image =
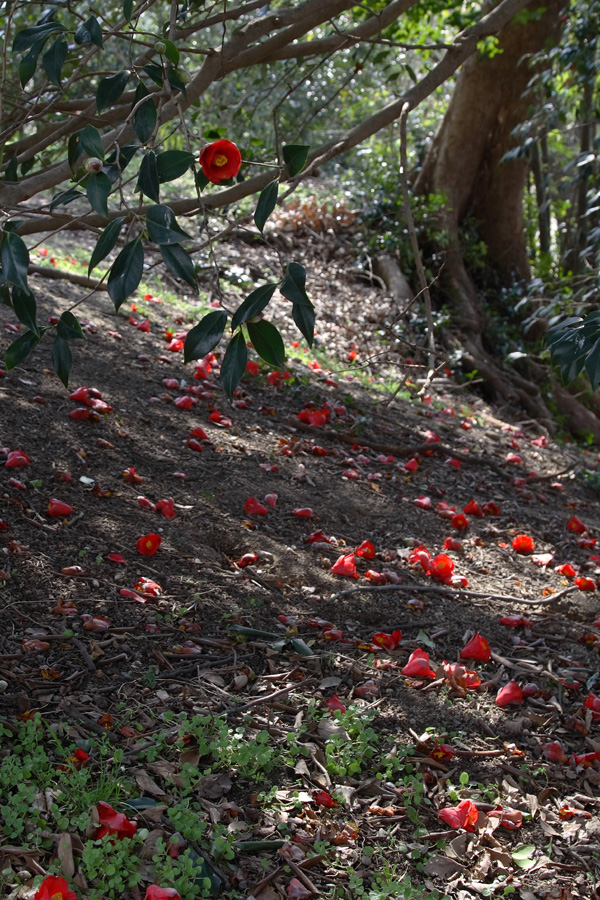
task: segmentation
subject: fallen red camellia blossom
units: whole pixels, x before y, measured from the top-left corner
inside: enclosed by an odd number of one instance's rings
[[[375,556],[375,548],[373,544],[368,540],[364,540],[355,550],[356,555],[362,558],[367,559],[373,559]]]
[[[559,741],[553,741],[542,745],[542,753],[549,761],[565,764],[568,762],[568,758],[565,753],[563,748]]]
[[[499,620],[502,625],[509,627],[517,627],[521,626],[526,627],[531,627],[533,622],[522,615],[511,614],[507,616],[503,617]]]
[[[220,139],[204,146],[200,153],[199,161],[204,175],[208,181],[214,184],[218,184],[236,176],[240,170],[242,159],[240,151],[234,143],[226,139]]]
[[[410,552],[407,559],[408,564],[413,568],[420,568],[424,571],[427,572],[430,566],[431,560],[431,555],[427,548],[423,545],[419,545]]]
[[[145,556],[151,556],[155,555],[162,542],[162,539],[160,535],[151,532],[139,538],[136,543],[138,553]]]
[[[336,562],[332,565],[331,569],[332,573],[358,579],[354,553],[350,552],[339,557]]]
[[[458,692],[477,689],[481,684],[481,679],[475,671],[469,669],[461,663],[450,663],[443,661],[444,676],[449,687]]]
[[[129,820],[123,813],[117,813],[107,802],[101,801],[97,803],[97,809],[99,821],[99,826],[95,836],[95,840],[101,838],[107,835],[115,836],[120,840],[133,837],[137,831],[137,825]]]
[[[142,576],[139,579],[134,586],[135,591],[145,596],[153,597],[162,595],[163,591],[162,587],[159,584],[152,580]]]
[[[453,575],[455,565],[452,559],[445,554],[438,554],[430,560],[427,570],[427,574],[439,581],[447,583]]]
[[[438,811],[438,816],[451,827],[456,829],[463,828],[468,832],[474,832],[476,823],[479,816],[479,811],[475,803],[471,800],[465,799],[459,803],[458,807],[450,807],[444,808]]]
[[[449,536],[445,538],[443,549],[446,550],[451,550],[457,552],[462,552],[464,548],[462,541],[454,537]]]
[[[275,493],[267,493],[264,498],[265,503],[269,505],[270,507],[275,508],[279,496]]]
[[[78,900],[78,895],[73,891],[69,889],[68,884],[65,878],[61,876],[48,875],[46,876],[33,896],[32,900]]]
[[[523,822],[523,814],[518,810],[499,806],[487,813],[488,817],[499,817],[499,825],[509,830],[515,830],[521,827]]]
[[[570,757],[569,762],[572,766],[577,766],[581,765],[585,769],[589,768],[596,761],[600,759],[600,754],[596,751],[580,754],[574,754]]]
[[[203,452],[204,448],[200,442],[194,438],[190,438],[185,441],[185,446],[190,449],[196,452]]]
[[[498,706],[503,707],[510,704],[520,704],[523,700],[523,692],[521,687],[514,681],[511,681],[498,691],[495,701]]]
[[[318,805],[323,806],[327,808],[332,808],[338,806],[337,802],[327,791],[323,790],[319,790],[317,791],[313,791],[312,794],[313,801]]]
[[[429,654],[418,647],[410,656],[406,664],[401,670],[402,674],[410,677],[421,678],[435,678],[436,674],[430,666],[430,661]]]
[[[292,878],[287,888],[287,893],[290,900],[307,900],[307,898],[311,896],[311,891],[307,889],[300,880],[296,878]]]
[[[380,632],[373,635],[372,642],[378,646],[390,651],[394,650],[399,644],[402,638],[402,633],[400,630],[396,630],[391,633]]]
[[[170,519],[174,518],[176,514],[174,506],[174,502],[172,498],[169,498],[158,501],[156,505],[156,510],[160,512],[165,518]]]
[[[430,509],[432,505],[432,501],[430,497],[424,496],[419,496],[412,501],[414,505],[418,506],[424,509]]]
[[[499,516],[500,512],[496,502],[490,501],[483,504],[481,508],[483,513],[486,515]]]
[[[124,557],[120,554],[116,553],[108,554],[108,560],[116,564],[122,564],[126,566],[127,562]]]
[[[512,546],[515,551],[522,554],[528,554],[534,552],[535,546],[533,539],[530,536],[523,534],[515,536],[512,542]]]
[[[574,515],[567,523],[566,527],[568,531],[573,533],[580,534],[586,533],[587,529],[581,519]]]
[[[565,577],[573,577],[576,575],[576,571],[572,565],[567,563],[568,564],[563,564],[556,567],[555,571],[559,574]]]
[[[338,695],[335,694],[327,700],[326,700],[324,705],[332,712],[339,711],[342,713],[346,713],[346,707],[340,700]]]
[[[312,508],[296,508],[292,510],[292,515],[297,517],[306,518],[311,518],[314,514]]]
[[[580,591],[596,591],[596,583],[594,579],[587,577],[583,576],[579,576],[574,579],[574,583]]]
[[[5,468],[16,467],[24,467],[28,465],[30,461],[28,456],[22,450],[14,450],[9,452],[5,462]]]
[[[375,571],[370,569],[364,573],[364,577],[372,583],[376,585],[387,584],[389,580],[386,574]]]
[[[244,510],[247,515],[267,515],[269,510],[254,497],[249,497],[246,501],[244,505]]]
[[[48,516],[57,517],[68,516],[73,512],[73,508],[69,504],[51,497],[47,510]]]
[[[259,557],[256,553],[252,552],[248,552],[241,557],[237,562],[238,567],[244,568],[257,562]]]
[[[584,707],[592,710],[596,712],[600,713],[600,697],[596,696],[591,690],[583,703]]]
[[[180,896],[175,888],[166,888],[153,884],[148,886],[145,895],[144,900],[180,900]]]
[[[331,542],[330,538],[328,538],[322,530],[318,530],[308,535],[304,540],[305,543],[313,544],[314,543],[325,543],[330,544]]]
[[[354,695],[364,699],[371,700],[379,696],[380,690],[378,683],[371,679],[357,686],[354,691]]]
[[[103,617],[95,616],[88,614],[82,614],[81,619],[85,630],[98,633],[104,632],[110,628],[110,624],[109,620]]]
[[[469,523],[467,517],[462,513],[458,513],[452,517],[450,524],[454,528],[458,530],[463,530],[469,527]]]
[[[138,484],[142,482],[143,478],[136,472],[134,467],[129,467],[123,471],[122,476],[125,480],[129,482],[134,484]]]
[[[463,659],[472,659],[485,662],[491,660],[491,649],[487,640],[477,632],[470,641],[465,646],[461,651],[460,656]]]
[[[477,517],[483,517],[483,512],[476,500],[472,499],[466,505],[463,509],[463,512],[468,515],[473,515]]]
[[[157,508],[155,504],[143,495],[139,495],[137,498],[137,501],[140,508],[149,510],[155,512]]]

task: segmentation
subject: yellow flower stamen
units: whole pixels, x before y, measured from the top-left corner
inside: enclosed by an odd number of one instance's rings
[[[227,156],[221,153],[217,153],[213,159],[213,164],[219,167],[221,167],[227,164],[228,160]]]

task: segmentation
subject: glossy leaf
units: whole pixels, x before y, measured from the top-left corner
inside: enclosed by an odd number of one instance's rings
[[[133,0],[123,0],[123,15],[126,20],[129,21],[131,20],[133,11]]]
[[[133,143],[119,148],[111,153],[105,162],[104,172],[108,176],[112,183],[116,181],[134,157],[139,147]]]
[[[162,257],[169,269],[176,277],[180,278],[193,288],[196,293],[198,292],[197,282],[193,263],[190,256],[180,244],[171,244],[169,245],[161,244],[160,249]]]
[[[84,335],[79,322],[74,314],[67,310],[68,311],[63,312],[57,325],[57,334],[65,340],[74,339],[84,339]]]
[[[257,228],[262,232],[268,218],[274,210],[277,200],[279,184],[279,180],[274,180],[267,185],[260,194],[256,209],[254,216],[254,221]]]
[[[180,58],[180,54],[178,49],[172,41],[164,39],[165,48],[165,55],[170,62],[175,66],[178,66]]]
[[[153,150],[149,150],[144,156],[140,166],[137,184],[137,190],[141,192],[156,202],[159,203],[159,176],[157,164],[157,155]]]
[[[103,172],[89,174],[86,184],[86,192],[88,200],[93,210],[108,219],[108,207],[107,203],[111,188],[111,182],[107,175]]]
[[[600,382],[600,336],[589,352],[585,360],[585,369],[593,389],[595,390]]]
[[[221,374],[220,379],[226,394],[231,402],[235,391],[246,369],[247,359],[247,348],[243,333],[239,330],[231,340],[227,348],[221,367]]]
[[[133,121],[134,131],[141,144],[146,144],[150,139],[155,129],[157,118],[157,113],[154,102],[144,84],[140,83],[136,89],[134,103],[135,105],[146,96],[150,99],[140,105],[134,114]]]
[[[255,316],[260,314],[268,304],[272,297],[278,284],[270,283],[256,288],[242,303],[236,311],[233,317],[231,325],[232,331],[236,330],[238,326]]]
[[[227,321],[227,313],[222,310],[214,310],[203,317],[201,321],[188,332],[184,346],[184,363],[197,359],[201,359],[218,344],[223,334]]]
[[[305,290],[306,278],[306,270],[302,265],[293,262],[288,265],[283,283],[280,288],[281,294],[293,303],[306,303],[312,305]]]
[[[101,48],[103,47],[102,31],[98,21],[95,16],[91,15],[87,20],[79,25],[75,32],[74,38],[76,43],[82,45],[93,44]]]
[[[117,257],[111,269],[107,283],[107,289],[117,311],[125,300],[136,290],[140,282],[143,273],[144,251],[139,237],[126,245]]]
[[[17,33],[12,44],[12,50],[15,52],[20,52],[28,49],[41,39],[46,38],[53,33],[64,32],[65,30],[64,26],[57,22],[48,22],[43,24],[29,27]]]
[[[61,86],[61,74],[63,66],[68,54],[68,46],[67,42],[63,37],[59,37],[50,47],[43,57],[43,66],[49,81],[53,84],[60,88]]]
[[[100,80],[96,93],[96,106],[99,113],[106,108],[115,104],[121,96],[129,80],[131,73],[127,70],[122,70],[113,75]]]
[[[261,358],[271,365],[277,367],[282,367],[285,361],[285,350],[282,338],[276,327],[267,321],[263,320],[256,322],[248,322],[247,325],[249,337],[255,349]]]
[[[51,352],[54,370],[58,377],[66,388],[68,386],[69,375],[72,367],[72,354],[68,342],[58,334],[54,341]]]
[[[149,238],[156,243],[161,244],[177,244],[181,243],[182,237],[190,237],[178,224],[172,210],[167,205],[157,205],[149,208],[146,213],[146,222]]]
[[[22,87],[25,87],[36,72],[39,56],[51,35],[47,34],[36,41],[35,41],[27,53],[22,59],[19,64],[19,79]]]
[[[194,161],[194,154],[187,151],[179,150],[169,150],[157,155],[158,174],[160,183],[169,182],[176,179],[185,173],[190,167]]]
[[[119,217],[111,222],[105,229],[100,236],[95,246],[90,259],[88,267],[88,275],[92,272],[95,267],[109,254],[114,247],[120,234],[125,217]]]
[[[105,153],[99,130],[91,124],[86,124],[84,128],[78,133],[80,148],[86,153],[88,157],[97,157],[103,160]]]
[[[37,308],[34,294],[29,289],[25,290],[15,285],[12,292],[12,302],[13,308],[20,322],[37,335],[39,334],[36,318]]]
[[[299,173],[305,167],[310,147],[307,145],[285,145],[281,148],[284,161],[287,167],[288,174],[292,177]]]
[[[50,211],[54,210],[58,205],[66,205],[74,200],[84,196],[83,192],[75,189],[69,189],[71,190],[64,191],[54,197],[50,205]]]
[[[315,312],[313,305],[310,303],[294,303],[292,309],[292,316],[295,323],[306,340],[309,346],[312,347],[314,338]]]
[[[79,134],[75,133],[69,137],[67,145],[67,158],[70,169],[74,171],[81,152],[79,140]]]
[[[31,331],[27,331],[13,342],[5,351],[4,358],[6,369],[9,370],[16,366],[26,358],[39,342],[41,335],[35,333]]]
[[[11,282],[27,291],[27,275],[30,258],[28,249],[23,240],[17,235],[12,232],[6,232],[4,238],[0,251],[0,259],[2,267],[2,282]]]

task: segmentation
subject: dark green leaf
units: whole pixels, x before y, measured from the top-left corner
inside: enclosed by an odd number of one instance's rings
[[[26,160],[21,163],[20,166],[21,173],[23,176],[35,166],[37,158],[34,156]]]
[[[234,841],[233,845],[236,850],[246,853],[253,853],[258,851],[279,849],[287,843],[283,840],[249,840],[245,841]]]
[[[57,334],[66,340],[77,339],[84,339],[85,337],[79,322],[73,313],[67,310],[61,316],[57,325]]]
[[[9,163],[6,167],[3,180],[9,183],[14,183],[18,182],[18,165],[17,156],[15,153],[10,159]]]
[[[134,114],[133,121],[133,125],[136,135],[141,143],[145,144],[150,140],[155,128],[157,118],[157,114],[153,98],[149,98],[146,102],[141,104]],[[146,96],[149,96],[149,92],[143,83],[140,83],[136,90],[134,104],[135,105]]]
[[[19,79],[22,87],[25,87],[36,71],[39,56],[45,45],[50,35],[47,34],[38,40],[33,44],[28,52],[21,60],[19,66]]]
[[[8,307],[12,308],[12,300],[10,292],[10,288],[8,284],[4,283],[5,284],[0,284],[0,304],[4,305]]]
[[[54,370],[61,382],[67,387],[72,364],[72,354],[68,342],[60,336],[56,336],[52,348],[51,352]]]
[[[76,189],[69,189],[69,190],[62,192],[54,197],[50,205],[50,212],[60,205],[66,205],[78,198],[84,196],[83,192]]]
[[[184,281],[198,293],[197,282],[193,263],[190,256],[180,244],[175,244],[167,245],[161,244],[160,247],[161,254],[164,261],[172,273]]]
[[[126,145],[119,148],[118,153],[115,149],[106,160],[104,170],[103,170],[113,184],[119,178],[121,174],[129,164],[139,148],[137,145]]]
[[[61,76],[62,68],[68,53],[68,46],[67,41],[60,36],[51,46],[47,52],[43,55],[43,66],[49,81],[53,84],[60,88],[61,86]]]
[[[222,310],[214,310],[209,313],[195,326],[188,332],[184,346],[184,362],[187,363],[193,360],[204,358],[219,342],[223,334],[227,321],[227,313]]]
[[[256,209],[254,216],[254,221],[258,229],[262,232],[265,224],[268,218],[274,210],[277,200],[279,184],[278,180],[274,180],[267,185],[260,194]]]
[[[305,641],[299,638],[290,638],[290,644],[293,650],[301,656],[306,657],[315,656],[314,651],[307,645]]]
[[[179,150],[169,150],[161,153],[157,157],[158,173],[160,183],[170,182],[184,174],[191,166],[195,158],[194,154],[187,151]]]
[[[34,294],[29,290],[25,290],[15,285],[12,291],[12,300],[13,308],[20,322],[23,324],[35,334],[39,336],[39,331],[36,320],[37,308]]]
[[[104,160],[105,153],[99,130],[91,124],[87,124],[78,134],[80,147],[89,157],[96,157]]]
[[[210,884],[209,889],[210,896],[216,897],[220,894],[222,885],[222,878],[211,864],[209,860],[202,857],[191,847],[186,852],[192,863],[192,873],[194,877],[194,883],[203,895],[206,889],[206,881],[208,880]]]
[[[23,223],[23,219],[11,219],[3,223],[3,228],[6,233],[11,232],[17,232],[19,228]]]
[[[282,338],[276,327],[269,322],[264,320],[256,322],[247,322],[248,333],[251,341],[255,349],[261,358],[271,365],[277,367],[282,367],[285,361],[285,350]]]
[[[133,0],[123,0],[123,15],[125,19],[129,22],[131,20],[133,11]]]
[[[167,77],[170,85],[174,90],[182,92],[185,96],[186,90],[186,82],[183,81],[175,69],[169,68],[167,72]]]
[[[95,267],[109,254],[114,247],[120,234],[122,226],[126,217],[120,217],[113,220],[104,230],[100,236],[92,253],[88,267],[88,275],[92,272]]]
[[[80,155],[79,133],[75,133],[70,136],[68,142],[68,164],[72,171],[74,171],[77,162]]]
[[[294,303],[292,307],[292,316],[295,323],[306,340],[309,346],[312,347],[314,338],[315,312],[313,305],[310,303]]]
[[[245,339],[241,330],[234,335],[229,344],[222,362],[221,369],[220,379],[226,394],[231,402],[233,399],[234,393],[246,369],[247,361],[247,349]]]
[[[280,289],[281,294],[293,303],[311,303],[305,290],[306,276],[306,270],[302,265],[293,262],[288,265],[283,283]]]
[[[7,370],[11,370],[23,361],[35,347],[39,342],[41,336],[31,331],[27,331],[13,342],[6,350],[4,355],[5,365]]]
[[[141,280],[143,272],[144,254],[141,239],[138,237],[124,247],[117,257],[111,269],[107,283],[107,289],[117,311],[125,300],[136,290]]]
[[[107,175],[103,172],[89,174],[86,184],[86,189],[87,197],[93,210],[108,219],[108,209],[107,202],[111,187],[111,182]]]
[[[17,235],[11,232],[6,232],[3,241],[0,252],[0,257],[2,268],[2,281],[11,283],[27,290],[27,275],[29,263],[29,252],[23,240]]]
[[[163,77],[162,68],[152,63],[147,63],[143,68],[146,73],[154,83],[158,86],[162,88],[163,86]]]
[[[139,812],[156,807],[158,804],[157,800],[147,797],[139,797],[141,798],[123,799],[124,805],[132,808]]]
[[[195,181],[198,188],[201,192],[210,182],[209,179],[205,176],[201,169],[197,169],[195,177]]]
[[[157,155],[153,150],[149,150],[143,158],[140,167],[136,189],[144,194],[157,203],[159,202],[159,177],[157,165]]]
[[[231,325],[232,331],[235,331],[239,325],[251,318],[261,313],[263,309],[267,306],[278,284],[270,283],[261,286],[248,295],[236,311],[233,317]]]
[[[149,238],[156,243],[161,244],[177,244],[181,243],[183,237],[189,237],[177,223],[174,213],[168,206],[162,205],[158,205],[149,208],[146,213],[146,221]]]
[[[98,21],[95,16],[91,15],[84,23],[80,24],[75,32],[74,39],[77,44],[93,44],[101,48],[103,47],[102,31]]]
[[[12,50],[18,52],[29,49],[38,41],[43,38],[47,38],[50,34],[58,32],[65,32],[64,26],[57,22],[48,22],[44,24],[30,27],[17,33],[13,41]]]
[[[310,147],[307,145],[283,145],[282,150],[283,158],[286,165],[289,176],[292,177],[299,173],[305,167]]]
[[[585,361],[585,368],[593,390],[595,390],[600,382],[600,337],[592,348]]]
[[[164,39],[164,43],[166,47],[165,54],[168,60],[175,66],[179,65],[180,55],[179,51],[174,43],[169,40]]]
[[[121,96],[129,80],[131,73],[127,70],[122,70],[113,75],[100,80],[96,93],[96,106],[99,113],[105,108],[115,104]]]

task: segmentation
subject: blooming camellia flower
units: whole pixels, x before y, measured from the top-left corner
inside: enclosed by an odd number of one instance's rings
[[[458,807],[450,807],[439,810],[438,814],[450,827],[458,829],[463,828],[469,832],[474,832],[474,828],[479,816],[479,812],[475,803],[471,800],[465,799],[459,803]]]
[[[568,531],[578,534],[583,534],[587,530],[584,524],[578,517],[574,515],[568,522],[566,527]]]
[[[452,576],[454,571],[454,563],[452,559],[445,554],[438,554],[430,560],[429,565],[426,573],[439,581],[446,583],[448,583]]]
[[[224,138],[205,145],[201,152],[199,161],[204,175],[210,183],[217,184],[236,176],[241,168],[242,160],[240,151],[234,143]]]
[[[357,547],[355,551],[357,556],[366,559],[373,559],[375,556],[375,548],[371,541],[365,540]]]
[[[408,662],[402,669],[402,674],[411,677],[424,678],[435,678],[436,674],[431,667],[429,654],[418,647],[410,656]]]
[[[73,891],[69,889],[68,884],[65,878],[60,876],[47,875],[44,879],[36,892],[33,896],[33,900],[78,900],[77,894]]]
[[[515,536],[512,542],[512,547],[516,552],[524,554],[532,553],[535,548],[534,540],[530,536],[523,534]]]
[[[583,576],[580,576],[576,578],[575,577],[574,582],[580,591],[596,591],[596,583],[594,579]]]
[[[160,535],[151,532],[146,535],[139,538],[136,544],[138,553],[145,556],[154,556],[160,546],[162,539]]]
[[[556,571],[557,573],[566,577],[573,577],[577,574],[574,568],[571,564],[566,563],[556,567]]]
[[[491,659],[491,650],[487,640],[477,633],[466,645],[461,651],[460,656],[464,659],[472,659],[486,662]]]
[[[479,517],[483,517],[483,511],[475,499],[470,500],[463,509],[464,513],[472,515]]]
[[[390,651],[395,650],[402,638],[402,633],[400,630],[396,630],[391,633],[382,632],[374,634],[371,641],[378,646]]]

